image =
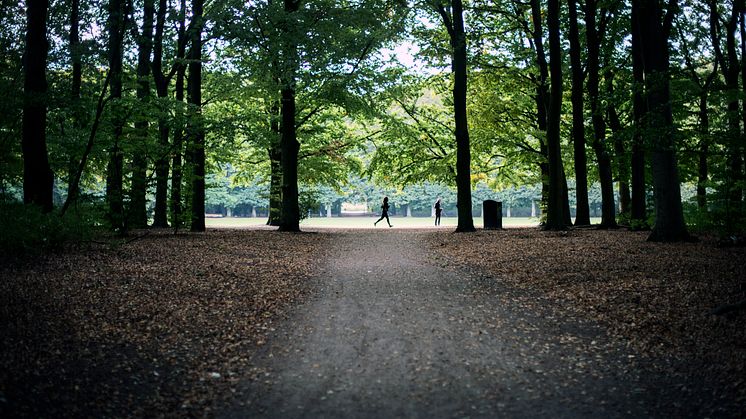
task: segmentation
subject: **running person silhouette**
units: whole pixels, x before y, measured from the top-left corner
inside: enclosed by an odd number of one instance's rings
[[[434,204],[435,214],[435,226],[440,226],[442,208],[441,207],[441,200],[439,197]]]
[[[388,197],[384,197],[382,207],[381,205],[382,211],[382,213],[380,218],[375,222],[374,221],[374,226],[376,226],[378,222],[379,222],[385,218],[389,226],[389,227],[393,227],[390,222],[389,220],[388,211],[389,210]]]

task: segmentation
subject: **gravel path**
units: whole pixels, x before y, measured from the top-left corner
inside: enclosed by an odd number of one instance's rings
[[[378,418],[401,417],[608,417],[697,416],[696,408],[670,402],[678,399],[675,386],[645,366],[639,356],[608,340],[598,327],[531,312],[510,300],[511,291],[480,293],[479,275],[452,269],[437,260],[431,260],[427,251],[428,235],[453,233],[382,229],[365,231],[324,233],[335,235],[327,266],[319,274],[315,295],[299,307],[250,361],[258,367],[256,377],[239,384],[235,403],[216,413],[221,417],[341,417]]]

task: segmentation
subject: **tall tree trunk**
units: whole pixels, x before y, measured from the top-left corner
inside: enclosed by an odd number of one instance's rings
[[[742,191],[738,181],[741,177],[742,165],[742,160],[740,151],[741,135],[738,92],[739,92],[739,74],[740,66],[736,48],[736,34],[739,17],[743,6],[743,0],[733,0],[731,15],[725,26],[726,48],[726,56],[722,54],[720,43],[723,35],[719,33],[720,23],[720,15],[718,11],[718,1],[710,0],[710,26],[712,42],[715,55],[720,64],[726,83],[728,94],[728,125],[726,177],[727,211],[728,224],[735,224],[731,222],[737,217],[741,207]]]
[[[647,106],[643,96],[644,90],[644,76],[642,52],[641,35],[639,26],[640,0],[632,0],[631,21],[631,35],[633,78],[633,86],[632,90],[634,126],[632,144],[631,167],[631,228],[636,229],[643,229],[648,228],[647,223],[646,194],[645,167],[646,158],[643,131],[644,118],[647,112]]]
[[[736,193],[738,196],[737,203],[740,204],[737,215],[741,221],[746,213],[746,206],[744,206],[744,180],[746,180],[745,164],[746,152],[746,133],[742,133],[736,146],[736,150],[738,163],[736,169],[738,184]],[[742,119],[744,130],[746,130],[746,98],[742,95],[746,94],[746,4],[744,0],[740,0],[739,4],[741,52],[741,65],[742,103],[743,107],[742,112]]]
[[[536,115],[537,121],[537,127],[539,131],[546,133],[547,129],[547,114],[549,103],[549,86],[548,88],[549,70],[544,49],[543,40],[542,12],[539,0],[530,0],[533,27],[530,35],[536,52],[536,63],[539,70],[539,78],[536,88],[536,94],[534,98],[537,111]],[[549,193],[550,187],[549,182],[550,174],[548,160],[548,153],[547,142],[545,138],[540,138],[540,153],[544,160],[539,163],[542,183],[542,189],[541,194],[543,211],[547,209],[549,201]]]
[[[708,162],[710,141],[708,100],[709,96],[709,90],[718,72],[716,64],[714,69],[710,74],[702,87],[700,95],[698,116],[699,114],[699,130],[698,169],[697,194],[697,201],[699,210],[705,212],[708,210],[706,186],[709,180]]]
[[[106,198],[108,206],[108,220],[112,229],[123,234],[125,230],[124,220],[123,189],[123,157],[119,142],[121,138],[124,122],[124,111],[120,100],[122,96],[122,68],[123,42],[125,22],[125,4],[120,0],[109,0],[108,23],[109,31],[108,54],[111,77],[110,88],[112,101],[112,115],[113,137],[107,167]]]
[[[205,141],[204,123],[202,115],[202,93],[201,89],[202,53],[202,41],[201,36],[203,25],[203,0],[192,0],[192,19],[190,29],[191,44],[189,70],[189,100],[192,110],[190,114],[188,131],[190,138],[190,144],[192,151],[192,160],[191,221],[190,231],[195,232],[202,232],[206,231],[205,224]]]
[[[298,198],[298,157],[300,146],[298,141],[295,122],[296,104],[295,92],[297,67],[299,63],[297,47],[294,37],[286,33],[283,49],[284,57],[284,69],[281,84],[281,139],[280,143],[281,157],[282,185],[281,189],[282,197],[281,217],[279,231],[299,232],[300,213]],[[294,15],[300,7],[300,0],[284,0],[284,9],[286,16],[286,32],[294,31]]]
[[[268,147],[268,156],[270,160],[270,189],[268,218],[267,225],[278,226],[281,224],[280,220],[282,204],[282,163],[281,159],[282,153],[280,147],[281,142],[280,109],[280,105],[276,104],[270,107],[270,125],[271,131],[276,140]]]
[[[157,159],[155,163],[156,183],[155,203],[153,227],[168,228],[168,200],[169,150],[169,129],[167,117],[167,109],[162,105],[158,112],[158,130],[159,134],[158,141],[159,146],[156,153]],[[153,75],[157,93],[160,103],[163,104],[168,94],[168,87],[169,79],[163,72],[163,36],[167,7],[167,0],[159,0],[153,46]]]
[[[80,40],[79,34],[80,16],[79,10],[80,6],[80,0],[72,0],[70,18],[69,48],[72,64],[72,81],[71,96],[74,100],[80,98],[80,94],[82,81],[82,66]]]
[[[24,169],[23,183],[24,203],[38,205],[45,212],[50,212],[53,207],[53,174],[49,165],[46,141],[47,92],[46,67],[48,48],[46,33],[48,4],[48,0],[27,0],[27,20],[26,43],[24,58],[24,96],[22,126],[22,146]]]
[[[107,89],[111,80],[111,72],[108,72],[101,92],[99,96],[95,115],[89,135],[87,143],[83,153],[77,166],[73,171],[68,190],[68,195],[59,214],[63,217],[69,207],[76,199],[78,193],[80,180],[85,169],[86,164],[94,145],[95,137],[100,124],[106,101],[105,97]]]
[[[590,212],[588,198],[587,163],[585,136],[584,103],[584,93],[583,84],[585,79],[581,62],[581,46],[579,35],[576,0],[568,0],[570,25],[569,30],[570,53],[572,80],[571,100],[572,104],[572,131],[574,158],[574,164],[576,179],[576,211],[575,226],[590,225]]]
[[[138,51],[137,78],[137,97],[140,103],[135,124],[135,151],[132,157],[132,180],[130,196],[129,219],[129,225],[133,228],[142,228],[147,227],[147,176],[149,120],[150,93],[151,55],[153,44],[153,30],[154,0],[144,0],[143,7],[143,23],[141,33],[137,35]]]
[[[593,128],[593,147],[597,160],[602,197],[602,213],[601,228],[613,228],[617,226],[615,218],[615,205],[613,187],[613,178],[610,154],[606,142],[606,129],[599,91],[600,49],[602,39],[604,34],[598,31],[596,24],[596,16],[598,9],[597,0],[587,0],[586,5],[586,27],[588,78],[587,86],[591,110],[591,116]]]
[[[186,17],[186,0],[180,0],[179,22],[176,61],[176,76],[174,89],[175,97],[177,103],[175,109],[175,119],[176,123],[174,129],[172,151],[172,170],[171,193],[170,201],[172,222],[175,229],[178,229],[183,224],[182,189],[182,158],[184,150],[184,137],[182,104],[184,100],[184,84],[186,65],[184,62],[187,42],[185,25]]]
[[[561,57],[562,51],[560,42],[559,5],[559,0],[548,0],[547,23],[549,38],[551,89],[548,117],[547,138],[549,170],[549,198],[545,228],[553,230],[566,228],[563,211],[562,186],[563,173],[561,155],[560,132],[560,123],[562,99],[562,61]]]
[[[282,90],[281,114],[282,118],[282,131],[280,153],[282,178],[281,187],[282,202],[279,231],[300,232],[299,224],[300,216],[298,197],[298,177],[297,170],[300,145],[296,138],[295,119],[296,104],[295,99],[295,89],[287,87]]]
[[[270,162],[270,168],[271,172],[270,176],[269,209],[267,225],[276,226],[280,226],[280,216],[282,204],[282,182],[281,159],[281,151],[278,144],[269,147],[268,151]]]
[[[70,20],[69,43],[69,51],[72,64],[71,92],[71,108],[73,112],[72,118],[76,133],[82,128],[82,112],[80,100],[81,96],[82,74],[82,66],[80,42],[79,30],[80,22],[80,0],[72,0],[71,5]],[[69,157],[68,184],[68,197],[65,203],[65,208],[73,201],[77,199],[77,184],[73,185],[75,182],[76,170],[78,166],[78,161],[76,157],[76,153],[71,150]]]
[[[613,135],[613,144],[616,156],[617,177],[619,185],[620,213],[629,215],[631,202],[629,183],[630,175],[630,162],[623,139],[623,128],[618,114],[616,108],[614,96],[614,75],[613,70],[608,70],[605,74],[606,88],[609,98],[607,108],[607,115],[608,123]]]
[[[451,33],[452,59],[452,68],[454,80],[453,96],[454,100],[455,132],[457,148],[456,176],[458,220],[456,232],[470,232],[475,231],[472,214],[470,166],[471,159],[470,152],[470,143],[467,120],[467,61],[466,38],[463,17],[463,9],[461,0],[453,0],[452,5],[453,25]]]
[[[677,161],[675,151],[675,131],[670,100],[668,37],[673,10],[677,7],[676,0],[672,0],[665,21],[662,20],[662,13],[658,2],[644,2],[640,4],[639,25],[642,39],[646,94],[648,106],[648,121],[649,129],[645,131],[655,138],[650,138],[651,150],[651,163],[654,189],[656,220],[648,241],[682,241],[690,238],[684,220],[681,200]]]

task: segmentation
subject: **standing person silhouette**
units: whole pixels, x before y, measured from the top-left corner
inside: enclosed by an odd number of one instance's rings
[[[382,209],[382,213],[380,218],[375,222],[374,221],[374,226],[376,226],[378,222],[379,222],[385,218],[389,226],[389,227],[393,227],[390,222],[389,219],[388,214],[389,206],[388,202],[388,198],[387,196],[383,198],[383,203],[381,207]]]
[[[441,200],[439,197],[434,204],[435,214],[435,226],[440,226],[442,208],[441,207]]]

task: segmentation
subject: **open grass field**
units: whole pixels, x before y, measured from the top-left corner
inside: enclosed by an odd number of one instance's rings
[[[317,217],[301,220],[301,228],[342,228],[346,229],[355,228],[374,228],[373,223],[379,218],[362,216],[360,217]],[[266,224],[267,219],[262,217],[254,218],[226,217],[222,218],[206,218],[206,224],[208,228],[241,228],[261,226]],[[434,218],[426,217],[390,217],[391,224],[396,228],[419,228],[434,227]],[[531,227],[538,226],[539,218],[524,218],[514,217],[512,218],[503,218],[503,227]],[[457,217],[442,217],[440,228],[455,228],[457,224]],[[481,217],[474,217],[475,227],[480,228],[484,225]],[[375,228],[388,228],[384,219]]]
[[[356,228],[373,228],[373,224],[379,217],[359,217],[317,217],[305,219],[301,223],[301,228],[341,228],[345,229]],[[222,218],[206,218],[206,224],[208,228],[244,228],[262,226],[266,224],[267,219],[262,217],[257,218],[226,217]],[[391,224],[396,228],[434,228],[434,218],[426,217],[390,217]],[[528,217],[513,217],[509,218],[503,217],[503,227],[509,228],[524,227],[535,227],[539,225],[539,219]],[[455,228],[457,224],[457,217],[442,217],[440,228]],[[483,221],[481,217],[474,217],[475,228],[483,228]],[[385,219],[374,228],[388,228]],[[601,218],[592,218],[591,223],[599,223]]]

